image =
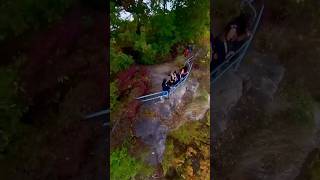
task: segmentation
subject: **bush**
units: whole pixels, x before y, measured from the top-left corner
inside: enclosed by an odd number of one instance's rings
[[[110,85],[110,109],[112,110],[117,106],[118,102],[118,100],[117,99],[119,94],[118,93],[117,83],[115,82],[111,82]]]
[[[146,65],[154,64],[155,62],[155,58],[156,52],[151,44],[149,44],[146,42],[145,35],[143,34],[140,36],[138,36],[134,44],[134,49],[140,52],[141,54],[141,58],[136,60],[142,64],[148,64]]]
[[[132,57],[125,54],[120,51],[116,51],[116,49],[112,47],[111,46],[110,53],[110,72],[112,76],[120,71],[127,69],[128,67],[134,63]]]
[[[110,164],[110,174],[111,180],[127,180],[134,179],[137,175],[141,175],[142,174],[145,176],[149,176],[152,172],[152,168],[147,166],[142,162],[134,158],[129,155],[127,149],[123,147],[124,148],[118,149],[117,149],[111,153]]]
[[[166,144],[166,146],[163,159],[162,164],[162,166],[164,174],[166,174],[171,166],[172,166],[172,162],[174,157],[175,157],[174,152],[174,147],[173,140],[169,138],[168,137]]]
[[[209,130],[204,131],[205,128],[203,126],[205,125],[201,122],[197,121],[198,122],[187,122],[183,125],[170,133],[170,136],[176,139],[180,142],[185,144],[189,144],[193,142],[196,142],[200,140],[204,140],[207,138],[209,138]]]
[[[177,45],[195,42],[200,38],[208,31],[210,26],[209,15],[209,2],[206,0],[194,1],[196,0],[187,0],[189,1],[181,2],[177,1],[172,3],[173,7],[171,10],[164,10],[155,3],[151,8],[137,2],[131,2],[130,5],[140,6],[142,8],[129,8],[117,5],[114,3],[111,4],[111,28],[112,32],[111,35],[115,40],[118,47],[134,49],[136,54],[133,56],[138,63],[145,64],[152,64],[157,63],[155,59],[160,60],[170,55],[170,51]],[[134,19],[131,21],[121,20],[119,12],[120,9],[128,9],[128,12],[132,13]],[[124,52],[130,54],[130,52]]]

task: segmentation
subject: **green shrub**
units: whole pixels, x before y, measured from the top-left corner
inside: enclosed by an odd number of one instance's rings
[[[155,59],[156,51],[155,51],[153,46],[152,45],[147,43],[146,40],[144,33],[141,34],[141,35],[137,37],[135,42],[134,44],[134,48],[135,50],[140,52],[141,54],[141,58],[136,60],[138,61],[138,62],[142,64],[153,64],[155,63]]]
[[[202,122],[199,121],[195,122],[187,122],[183,125],[170,133],[170,136],[176,139],[180,142],[185,144],[189,144],[193,142],[196,142],[200,140],[204,141],[207,138],[209,138],[209,131],[208,129],[204,130],[204,125],[206,125]]]
[[[147,166],[142,162],[130,156],[126,148],[120,148],[122,149],[117,149],[111,153],[110,162],[110,174],[111,180],[128,180],[133,179],[138,175],[144,175],[145,177],[149,176],[152,172],[152,168]]]
[[[169,169],[172,165],[172,161],[175,156],[174,155],[174,147],[173,140],[169,138],[168,137],[166,144],[166,146],[163,159],[162,164],[162,166],[164,174],[166,174]]]
[[[125,48],[132,48],[138,56],[134,56],[136,62],[143,64],[155,64],[159,59],[161,60],[169,55],[172,48],[180,44],[184,44],[192,42],[196,42],[200,38],[209,30],[209,2],[206,0],[201,0],[197,1],[193,0],[189,0],[184,2],[173,2],[173,8],[170,10],[163,10],[161,6],[157,3],[154,3],[150,8],[140,3],[140,1],[128,3],[132,6],[132,8],[125,7],[120,6],[114,3],[111,4],[111,28],[112,30],[111,37],[115,39],[118,47]],[[125,9],[132,14],[134,18],[133,21],[129,21],[121,20],[119,12],[120,9]]]
[[[119,94],[118,93],[117,83],[115,82],[111,82],[110,85],[110,109],[112,110],[117,106],[118,102],[118,100],[117,99]]]
[[[110,52],[110,71],[111,75],[113,75],[121,71],[126,69],[131,65],[134,63],[132,57],[125,54],[120,51],[116,51],[115,48],[111,47]]]

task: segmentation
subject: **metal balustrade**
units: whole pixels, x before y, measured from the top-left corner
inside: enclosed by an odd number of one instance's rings
[[[250,36],[241,46],[234,54],[228,57],[219,65],[212,70],[211,75],[211,83],[215,82],[227,72],[231,69],[237,70],[247,52],[248,48],[250,45],[257,30],[259,23],[261,19],[264,8],[264,5],[261,5],[261,7],[259,11],[259,14],[257,14],[257,9],[252,5],[253,1],[245,0],[241,2],[241,6],[243,6],[247,5],[251,9],[253,13],[253,17],[254,21],[253,26],[251,29],[252,34]]]

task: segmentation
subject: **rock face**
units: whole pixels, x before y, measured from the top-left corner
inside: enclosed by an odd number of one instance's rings
[[[243,79],[233,72],[229,71],[220,79],[214,84],[211,85],[211,91],[213,100],[211,102],[211,111],[210,111],[213,123],[213,134],[217,134],[225,130],[229,112],[236,104],[239,100],[242,95],[243,81]]]
[[[258,105],[265,105],[269,103],[273,98],[274,93],[276,92],[279,84],[284,76],[285,69],[275,62],[276,57],[263,55],[257,53],[253,53],[248,59],[250,58],[251,62],[243,62],[240,67],[238,71],[229,71],[225,74],[213,84],[211,84],[211,91],[213,100],[211,103],[211,117],[213,117],[213,135],[215,136],[220,133],[224,131],[227,127],[228,121],[230,118],[231,111],[236,105],[242,96],[250,96],[255,97]]]
[[[213,124],[213,132],[212,137],[215,141],[214,148],[214,167],[218,175],[217,179],[264,179],[285,180],[294,179],[299,173],[304,161],[307,161],[307,154],[320,145],[320,112],[318,106],[313,110],[314,124],[312,128],[306,129],[294,124],[292,118],[286,116],[289,108],[292,104],[280,94],[276,93],[285,73],[285,69],[280,65],[276,63],[277,59],[273,56],[252,52],[241,65],[238,71],[231,71],[226,74],[211,87],[213,102],[211,108]]]
[[[166,133],[167,135],[168,128],[160,123],[160,121],[158,121],[150,119],[145,119],[143,120],[138,122],[136,126],[136,135],[141,138],[143,142],[150,146],[151,154],[149,154],[147,158],[150,164],[155,165],[162,160],[162,155],[165,149]]]
[[[284,75],[285,70],[283,67],[276,63],[276,57],[268,55],[262,55],[257,53],[253,53],[251,58],[251,62],[245,64],[240,68],[239,72],[241,77],[242,77],[245,91],[249,91],[252,90],[256,92],[254,93],[260,94],[261,99],[261,103],[265,103],[273,99],[273,95],[278,90],[278,86]]]
[[[153,165],[161,163],[165,147],[166,136],[169,131],[178,127],[187,121],[198,120],[202,119],[209,108],[209,94],[199,86],[200,82],[192,74],[197,72],[196,70],[192,70],[191,74],[185,84],[181,85],[169,98],[165,98],[161,100],[142,103],[138,116],[138,120],[135,126],[135,135],[143,140],[142,141],[150,147],[150,151],[147,155],[146,161]],[[152,71],[151,76],[152,86],[153,92],[157,92],[161,90],[161,85],[163,77],[168,79],[168,74],[172,71],[177,70],[179,67],[177,62],[172,63],[168,63],[152,66],[148,69]]]
[[[193,86],[190,87],[194,89],[192,89],[190,90],[193,95],[193,100],[184,111],[183,118],[190,119],[188,120],[195,121],[200,120],[204,118],[205,114],[210,107],[210,98],[209,93],[203,90],[196,91],[198,88],[199,84],[197,83]]]

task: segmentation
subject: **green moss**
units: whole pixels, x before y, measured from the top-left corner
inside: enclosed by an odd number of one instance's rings
[[[118,104],[118,99],[117,101],[118,95],[119,97],[117,83],[115,82],[111,82],[110,85],[110,109],[112,110],[116,109],[115,108]]]
[[[112,44],[110,51],[110,70],[111,76],[112,76],[121,71],[126,69],[131,65],[134,63],[134,62],[131,56],[127,55],[120,51],[116,49],[115,49]]]
[[[199,99],[199,100],[207,102],[209,97],[209,93],[204,89],[200,89],[199,97],[196,98]]]
[[[169,169],[172,165],[172,161],[174,156],[174,146],[173,141],[172,139],[168,139],[166,143],[166,148],[164,154],[163,160],[162,163],[162,167],[165,175],[167,173]]]
[[[185,144],[189,144],[192,142],[206,141],[204,140],[209,137],[209,131],[210,130],[206,129],[206,125],[201,122],[197,121],[198,122],[188,122],[183,125],[170,133],[170,136],[176,139],[180,142]]]
[[[209,125],[210,119],[209,112],[208,112],[203,120],[194,122],[188,122],[183,125],[177,129],[169,133],[166,143],[166,148],[164,153],[164,157],[162,163],[163,170],[165,175],[170,179],[179,179],[185,177],[190,177],[190,170],[193,169],[192,162],[197,161],[202,161],[202,168],[205,162],[209,160],[209,150],[210,130]],[[191,177],[195,178],[202,179],[199,175],[202,174],[193,173],[194,176]],[[209,162],[206,163],[209,164]]]
[[[193,138],[198,134],[197,129],[199,124],[196,122],[189,122],[178,128],[178,129],[171,132],[170,135],[171,136],[183,143],[186,144],[188,144],[194,140]]]
[[[133,179],[137,176],[142,177],[146,177],[150,176],[153,170],[150,166],[144,165],[146,164],[141,161],[136,159],[129,155],[128,152],[127,148],[123,147],[119,149],[117,149],[111,153],[110,160],[110,176],[111,180],[128,180]]]

